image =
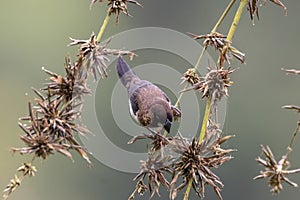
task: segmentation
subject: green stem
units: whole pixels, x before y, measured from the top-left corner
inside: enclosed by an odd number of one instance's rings
[[[202,50],[200,55],[194,67],[195,71],[197,69],[200,64],[200,63],[207,48],[208,47],[204,47]],[[179,107],[179,104],[183,96],[184,91],[183,93],[182,91],[182,93],[180,93],[178,98],[174,106],[177,108]],[[186,86],[185,85],[184,90],[186,90],[187,89],[189,85],[187,83]],[[168,134],[167,131],[164,131],[164,136],[166,136]]]
[[[242,12],[247,2],[247,0],[241,0],[237,11],[227,36],[227,40],[230,41],[231,41],[235,32],[237,26],[241,17]],[[212,101],[209,97],[206,103],[206,108],[205,113],[203,119],[201,130],[198,143],[200,144],[203,140],[205,136],[206,128],[207,130],[207,125],[209,118],[211,105]],[[235,1],[236,0],[232,0],[227,7],[216,24],[212,30],[212,33],[216,32],[216,31],[220,25],[231,8]],[[191,177],[188,183],[186,191],[185,190],[184,200],[188,200],[189,195],[191,187],[192,187],[193,180]],[[227,51],[226,50],[229,44],[229,42],[228,43],[223,50]]]
[[[111,15],[108,13],[107,14],[104,20],[99,32],[97,36],[97,41],[100,42],[102,36],[107,26]]]
[[[220,66],[221,67],[223,63],[222,63],[223,61],[221,59],[222,56],[221,55],[225,55],[228,48],[236,30],[236,28],[239,22],[244,8],[248,1],[249,0],[241,0],[238,8],[235,15],[232,23],[227,35],[227,43],[223,48],[221,54],[218,60],[218,66]]]
[[[194,67],[195,70],[199,67],[200,63],[207,48],[207,46],[205,46],[202,50],[200,55]]]
[[[211,32],[214,33],[215,33],[222,22],[228,13],[235,2],[237,0],[231,0],[231,1],[228,5],[219,19],[214,27]]]
[[[237,0],[231,0],[231,1],[224,11],[214,27],[211,32],[216,32],[216,31],[228,13],[232,6],[235,2]],[[200,63],[207,48],[207,46],[205,46],[202,50],[198,59],[194,67],[194,69],[198,69],[198,68],[200,65]],[[175,107],[177,107],[178,109],[179,103],[183,95],[183,93],[180,93],[179,97],[178,98],[176,104],[175,102]],[[186,85],[184,89],[184,90],[187,89],[188,85]]]
[[[247,3],[248,0],[241,0],[238,8],[234,18],[231,26],[227,35],[227,40],[230,41],[231,41],[235,32],[237,26],[240,20],[241,16],[242,13],[244,8]]]
[[[206,132],[208,120],[209,120],[210,112],[211,104],[212,102],[211,97],[208,97],[206,104],[206,107],[203,119],[201,130],[199,137],[198,143],[200,144],[203,140]]]
[[[190,178],[188,183],[187,188],[184,195],[184,199],[182,200],[188,200],[190,191],[192,186],[193,180],[193,178]]]

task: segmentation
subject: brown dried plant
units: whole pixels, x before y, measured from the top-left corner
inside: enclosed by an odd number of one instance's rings
[[[247,7],[247,9],[250,15],[250,18],[254,25],[254,16],[256,15],[259,21],[259,15],[258,11],[259,7],[261,4],[265,5],[267,1],[267,0],[248,0]],[[277,0],[269,0],[271,2],[283,8],[284,10],[284,14],[287,15],[287,8],[281,1]]]
[[[127,3],[131,3],[139,6],[142,7],[142,6],[138,1],[134,0],[107,0],[108,4],[107,4],[109,8],[108,9],[108,15],[116,15],[116,23],[120,22],[119,21],[119,17],[120,13],[123,13],[128,16],[131,16],[128,11],[127,4]],[[97,2],[102,2],[106,0],[92,0],[91,3],[90,7],[91,7]]]
[[[91,75],[96,81],[99,75],[103,78],[108,76],[106,61],[109,61],[108,56],[115,55],[129,55],[131,60],[135,54],[129,51],[126,51],[107,48],[110,38],[104,45],[100,45],[96,39],[94,34],[87,40],[80,40],[72,39],[71,45],[79,45],[79,51],[76,62],[73,63],[69,56],[65,60],[65,75],[60,75],[44,68],[42,69],[50,76],[42,89],[32,89],[37,96],[33,103],[29,102],[28,107],[29,112],[28,116],[20,118],[19,126],[25,135],[20,136],[26,147],[12,148],[13,153],[17,152],[21,154],[34,154],[31,162],[25,163],[17,169],[17,173],[4,190],[3,199],[7,199],[12,192],[18,187],[26,176],[34,176],[37,170],[33,163],[36,158],[40,158],[45,159],[56,153],[60,153],[73,160],[71,151],[73,150],[80,154],[91,166],[91,161],[89,157],[89,152],[78,142],[76,138],[79,134],[84,135],[90,132],[81,124],[81,117],[84,95],[92,94],[92,90],[88,88],[87,82]],[[126,3],[129,2],[139,5],[140,4],[132,0],[127,1],[109,1],[109,14],[117,14],[117,18],[121,11],[128,15]]]
[[[292,170],[289,169],[291,164],[288,160],[288,155],[292,152],[295,139],[300,129],[300,120],[298,120],[296,128],[293,134],[292,134],[290,142],[287,147],[287,151],[278,162],[276,160],[269,146],[263,147],[265,146],[261,145],[262,149],[262,152],[266,158],[264,159],[258,157],[256,160],[259,164],[265,167],[265,171],[260,171],[260,174],[253,179],[257,179],[268,178],[268,183],[271,188],[271,192],[274,194],[278,194],[283,188],[282,182],[283,183],[285,182],[294,187],[298,187],[298,184],[293,182],[286,177],[289,175],[300,172],[300,168]],[[300,111],[300,107],[293,105],[286,105],[281,108],[287,109],[294,110],[299,113]],[[297,75],[300,74],[300,70],[290,69],[281,69],[288,74],[293,74]]]
[[[287,154],[282,156],[282,158],[277,162],[269,146],[264,147],[263,145],[261,146],[263,154],[267,158],[263,159],[259,157],[256,160],[258,163],[265,167],[265,171],[260,171],[260,173],[258,176],[254,177],[255,181],[256,179],[269,178],[268,183],[271,188],[271,192],[275,194],[278,194],[283,188],[283,187],[282,183],[285,182],[294,187],[298,187],[298,184],[295,183],[288,179],[287,176],[288,175],[300,172],[300,167],[299,169],[289,170],[290,164],[291,163],[287,160],[288,156]]]
[[[210,46],[219,52],[218,64],[213,68],[209,66],[207,73],[202,76],[197,73],[197,63],[193,69],[188,69],[182,76],[182,80],[192,86],[181,91],[193,90],[202,94],[202,99],[206,99],[206,108],[202,123],[201,131],[198,138],[184,138],[178,130],[176,136],[169,136],[151,131],[150,134],[144,134],[133,138],[127,143],[132,144],[141,139],[147,139],[151,141],[148,147],[148,157],[140,162],[141,166],[140,172],[132,180],[137,182],[133,192],[128,199],[133,200],[136,194],[143,195],[148,190],[152,199],[156,194],[160,196],[160,191],[161,186],[169,191],[169,199],[173,200],[177,198],[179,192],[185,188],[184,200],[188,199],[191,187],[199,197],[204,198],[206,186],[211,186],[219,199],[222,199],[221,190],[224,184],[214,170],[232,159],[231,153],[236,150],[221,147],[223,143],[230,139],[233,135],[225,135],[219,128],[217,110],[217,105],[223,98],[228,96],[229,87],[233,84],[229,76],[237,69],[232,69],[230,60],[234,58],[244,64],[246,55],[233,46],[232,39],[240,17],[237,12],[227,35],[218,33],[217,29],[235,1],[231,2],[210,34],[200,35],[189,33],[195,40],[203,39],[204,50],[200,55],[198,62],[199,64],[205,50]],[[107,0],[107,16],[104,21],[97,37],[92,33],[89,39],[85,40],[71,38],[70,46],[78,46],[79,50],[74,64],[68,56],[65,61],[65,75],[60,75],[49,70],[43,69],[50,77],[41,89],[32,89],[37,96],[33,102],[28,103],[29,116],[20,118],[19,126],[24,134],[19,138],[24,142],[25,147],[11,149],[21,154],[34,154],[31,162],[25,163],[18,168],[15,176],[5,188],[3,198],[7,199],[12,192],[18,187],[26,176],[34,176],[37,170],[33,163],[36,158],[46,159],[51,155],[59,153],[73,160],[72,155],[73,150],[78,153],[91,165],[89,153],[76,139],[78,134],[84,135],[90,132],[82,125],[80,120],[84,96],[93,93],[86,83],[91,76],[96,80],[108,77],[108,66],[109,56],[129,55],[131,60],[135,55],[133,52],[108,48],[110,39],[101,44],[100,39],[111,15],[115,15],[118,24],[120,12],[130,17],[127,7],[128,3],[142,6],[137,0]],[[289,170],[290,164],[288,160],[288,155],[291,151],[294,140],[299,131],[299,121],[297,128],[293,135],[286,154],[277,162],[270,148],[262,146],[262,151],[265,159],[258,157],[257,162],[266,168],[254,179],[267,178],[272,192],[277,194],[282,188],[282,183],[285,182],[295,187],[298,185],[288,179],[287,175],[300,172],[300,169]],[[240,2],[240,5],[246,5],[253,22],[255,14],[259,19],[258,10],[258,3],[265,4],[267,0],[249,0]],[[269,0],[273,3],[282,7],[286,14],[287,8],[278,0]],[[300,111],[300,106],[288,105],[283,108]],[[299,70],[284,70],[288,73],[300,74]],[[91,6],[98,2],[102,3],[106,0],[91,0]]]

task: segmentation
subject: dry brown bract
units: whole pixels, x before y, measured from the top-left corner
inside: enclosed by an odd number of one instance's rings
[[[220,52],[220,63],[222,63],[225,61],[229,63],[230,63],[230,59],[234,58],[233,57],[240,61],[242,63],[246,62],[245,61],[245,54],[239,51],[239,50],[232,46],[230,42],[226,39],[228,37],[224,35],[216,32],[215,32],[213,33],[212,33],[204,35],[198,35],[191,33],[187,33],[190,35],[196,40],[200,39],[204,39],[203,46],[204,44],[205,48],[209,46],[213,46],[214,48]]]
[[[195,68],[191,68],[187,70],[183,75],[181,79],[183,80],[181,84],[184,82],[187,82],[191,84],[192,86],[196,84],[200,81],[200,77],[199,77],[198,73],[197,73]]]
[[[175,199],[178,192],[188,185],[189,180],[192,179],[192,185],[194,190],[200,197],[204,197],[205,190],[205,186],[208,185],[212,186],[220,200],[222,198],[221,193],[221,189],[223,186],[222,182],[216,174],[214,174],[211,168],[216,168],[233,158],[228,154],[235,150],[229,149],[225,150],[220,147],[221,144],[231,138],[231,136],[227,136],[220,138],[214,134],[208,134],[200,145],[196,139],[194,139],[190,142],[187,140],[182,138],[181,140],[173,140],[174,151],[181,155],[178,161],[174,163],[173,168],[174,177],[170,184],[170,199]],[[183,183],[177,184],[181,176],[183,180]]]
[[[169,183],[163,174],[167,173],[171,174],[172,172],[169,166],[170,161],[172,160],[170,156],[162,157],[160,153],[155,152],[151,153],[149,151],[148,158],[146,161],[140,161],[141,163],[141,170],[139,174],[133,179],[134,181],[139,180],[134,191],[128,199],[129,200],[130,200],[134,199],[136,191],[139,195],[143,195],[145,191],[149,190],[150,194],[150,200],[155,194],[156,193],[159,197],[159,189],[160,185],[162,185],[168,188],[169,187]],[[144,183],[145,179],[147,180],[147,184]]]
[[[247,9],[249,12],[251,21],[254,23],[254,16],[256,15],[259,21],[258,5],[259,7],[260,5],[261,4],[266,5],[267,0],[248,0]],[[269,0],[271,2],[277,5],[282,7],[284,10],[284,14],[287,15],[287,8],[281,1],[277,0]],[[261,3],[260,2],[261,1]]]
[[[162,135],[158,133],[152,133],[150,134],[145,134],[136,136],[131,139],[128,143],[128,144],[132,144],[138,140],[145,139],[150,139],[152,142],[151,152],[162,151],[163,153],[163,148],[169,144],[171,139],[172,138],[167,138]]]
[[[20,137],[23,142],[27,145],[27,147],[19,148],[12,148],[13,152],[19,152],[22,154],[29,154],[34,153],[36,157],[41,157],[45,159],[56,151],[72,159],[72,155],[69,151],[72,149],[76,150],[89,164],[91,163],[88,156],[86,151],[79,144],[74,137],[74,133],[85,134],[87,130],[73,122],[79,117],[78,112],[74,108],[70,110],[70,106],[62,104],[63,100],[62,99],[48,100],[43,97],[43,99],[36,99],[37,104],[34,108],[29,102],[29,116],[20,119],[28,122],[24,124],[19,122],[20,128],[26,133]]]
[[[50,97],[54,97],[59,99],[61,98],[65,100],[65,102],[71,101],[76,102],[82,102],[83,98],[83,96],[87,94],[91,94],[92,92],[87,86],[87,79],[83,77],[82,73],[84,73],[82,69],[80,69],[78,65],[74,64],[72,64],[69,57],[66,58],[65,68],[66,74],[64,77],[48,70],[43,68],[43,70],[51,77],[49,78],[50,82],[49,83],[45,83],[46,87],[41,89],[43,90],[41,91],[49,92]]]
[[[259,157],[256,159],[258,163],[264,166],[265,167],[265,171],[260,171],[260,174],[253,179],[269,178],[268,182],[271,189],[270,191],[275,194],[278,194],[283,188],[282,183],[285,182],[289,184],[294,187],[298,187],[298,185],[290,180],[286,177],[287,175],[296,173],[300,172],[300,169],[290,170],[289,171],[290,164],[288,160],[287,159],[287,155],[282,156],[282,158],[277,162],[269,146],[263,147],[265,146],[261,145],[262,148],[262,152],[266,158],[265,159],[265,160]]]
[[[283,72],[284,71],[288,74],[296,74],[296,75],[300,74],[300,70],[292,69],[286,69],[282,68]]]
[[[228,96],[228,87],[230,87],[233,83],[230,79],[229,75],[235,71],[235,69],[231,70],[232,69],[215,69],[209,68],[209,72],[207,73],[205,77],[200,77],[200,81],[197,83],[192,86],[194,87],[181,91],[183,92],[188,91],[192,89],[200,91],[202,94],[202,98],[207,97],[211,98],[213,101],[218,100],[225,96]]]
[[[109,5],[108,11],[109,15],[114,14],[116,15],[116,23],[118,23],[119,18],[119,14],[122,13],[126,14],[127,16],[131,16],[128,11],[127,7],[127,3],[131,3],[142,7],[142,6],[138,1],[132,0],[108,0],[108,7]],[[102,2],[105,0],[92,0],[90,7],[97,2]]]
[[[91,37],[87,40],[79,40],[71,38],[70,37],[71,41],[70,46],[77,45],[79,45],[79,56],[78,54],[79,60],[85,61],[86,66],[86,70],[88,74],[92,74],[95,80],[97,80],[97,74],[98,74],[103,78],[108,76],[106,61],[107,63],[109,60],[107,56],[112,55],[129,55],[132,60],[135,55],[133,52],[120,50],[112,49],[108,49],[107,47],[110,41],[110,39],[103,45],[99,45],[97,41],[94,33],[92,33]]]

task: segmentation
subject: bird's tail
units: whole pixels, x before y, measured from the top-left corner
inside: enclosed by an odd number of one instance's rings
[[[126,62],[120,57],[118,57],[118,60],[116,65],[116,69],[120,80],[121,80],[122,84],[126,86],[128,82],[131,82],[133,78],[138,78],[136,74],[132,71]]]

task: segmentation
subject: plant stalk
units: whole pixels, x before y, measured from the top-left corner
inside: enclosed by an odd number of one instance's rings
[[[227,38],[228,42],[227,45],[229,45],[229,43],[232,39],[235,32],[237,26],[241,17],[242,12],[247,2],[247,0],[241,0],[237,11],[234,18],[231,26],[228,33]],[[205,113],[203,119],[201,130],[199,137],[199,144],[203,141],[207,127],[208,119],[209,121],[210,110],[212,99],[209,97],[206,103],[206,108]],[[212,28],[212,33],[216,32],[217,29],[220,25],[231,8],[235,0],[232,0],[227,7],[223,13],[213,29]],[[191,187],[192,187],[193,180],[191,177],[188,183],[187,188],[184,195],[184,200],[188,200],[189,195]],[[224,50],[228,49],[226,48],[222,49]]]
[[[108,13],[107,14],[105,18],[101,27],[97,36],[97,40],[99,44],[100,43],[102,36],[107,26],[111,15]]]
[[[228,32],[227,36],[227,40],[230,41],[231,41],[233,37],[236,30],[236,28],[240,20],[241,16],[242,13],[244,8],[248,1],[249,0],[241,0],[239,6],[237,10],[231,26]]]
[[[190,191],[192,186],[193,180],[194,179],[190,178],[188,183],[187,188],[184,195],[184,199],[182,200],[188,200]]]
[[[200,144],[203,140],[205,136],[206,131],[209,118],[210,114],[210,110],[212,101],[211,97],[208,97],[206,104],[206,107],[203,119],[201,130],[199,137],[198,143]]]
[[[212,30],[211,33],[215,33],[219,27],[222,22],[225,18],[228,13],[235,2],[237,0],[231,0],[231,1],[228,5],[219,19]]]
[[[295,140],[295,139],[299,131],[300,127],[298,124],[297,127],[294,132],[292,136],[291,140],[287,148],[289,152],[292,148]]]

